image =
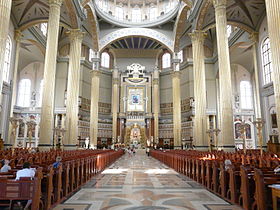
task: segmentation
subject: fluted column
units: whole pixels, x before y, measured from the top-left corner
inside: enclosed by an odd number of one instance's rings
[[[174,149],[180,149],[181,147],[181,102],[180,83],[180,77],[179,65],[178,59],[176,59],[175,63],[173,60],[173,63],[175,71],[173,73],[172,77],[172,81],[173,101],[173,125],[174,143]]]
[[[153,108],[154,126],[154,138],[155,140],[159,138],[159,127],[158,129],[159,123],[159,72],[157,66],[153,74]]]
[[[254,87],[254,94],[255,112],[255,118],[262,118],[261,111],[260,99],[259,82],[259,71],[257,58],[258,56],[257,52],[258,38],[259,34],[257,32],[250,34],[250,38],[253,42],[252,50],[253,52],[254,71],[255,80]]]
[[[12,2],[12,0],[0,0],[0,42],[0,66],[3,67],[4,65],[5,56],[6,44],[7,39],[9,30],[10,17]],[[0,104],[2,104],[2,97],[3,79],[3,71],[1,68],[0,75]],[[1,113],[1,109],[0,111]]]
[[[63,145],[71,148],[75,148],[77,143],[78,135],[78,120],[79,107],[78,107],[80,79],[80,66],[81,50],[81,46],[84,34],[78,29],[73,29],[68,32],[68,36],[70,41],[69,66],[68,73],[67,92],[66,107],[66,137],[65,139],[68,145]]]
[[[97,147],[98,127],[98,112],[99,92],[100,75],[99,66],[99,60],[97,52],[93,61],[93,69],[91,72],[92,76],[91,91],[91,99],[90,118],[90,138],[91,144],[95,147]]]
[[[279,129],[280,127],[280,47],[279,49],[280,38],[279,33],[280,35],[280,27],[279,29],[280,23],[280,1],[278,0],[266,0],[266,6],[267,16],[268,28],[270,43],[272,56],[273,74],[273,79],[274,91],[276,107],[277,115],[277,123]]]
[[[113,129],[112,127],[113,136],[112,136],[115,141],[117,140],[117,120],[118,116],[119,98],[119,73],[117,68],[116,67],[113,71],[112,92],[112,117],[113,121],[112,123]]]
[[[222,142],[221,143],[225,149],[233,149],[235,146],[233,132],[233,120],[232,97],[232,92],[231,75],[230,62],[228,42],[227,32],[226,31],[227,27],[227,23],[226,10],[227,0],[213,0],[215,10],[216,26],[217,39],[218,57],[219,69],[220,105],[220,119],[221,138]]]
[[[190,34],[192,42],[193,56],[193,63],[194,85],[194,91],[195,107],[194,130],[194,145],[199,148],[206,149],[208,145],[206,133],[207,124],[206,109],[206,87],[205,74],[204,51],[204,41],[207,34],[201,31],[195,31]]]
[[[17,89],[18,81],[17,83],[18,77],[18,65],[20,48],[20,44],[23,36],[20,30],[15,30],[15,34],[14,37],[16,42],[15,51],[14,69],[13,73],[12,88],[11,108],[10,111],[10,118],[13,117],[14,106],[16,101],[17,95]],[[9,131],[8,136],[9,134],[8,141],[9,139],[9,144],[14,145],[13,139],[11,139],[11,135],[12,129],[13,127],[11,123],[10,123],[9,127]]]
[[[48,29],[47,38],[47,42],[44,66],[43,90],[42,101],[41,113],[40,130],[39,147],[44,147],[48,148],[51,144],[53,137],[54,110],[54,102],[55,84],[56,66],[58,39],[59,26],[61,5],[63,0],[49,0],[49,5],[50,7],[49,12]]]

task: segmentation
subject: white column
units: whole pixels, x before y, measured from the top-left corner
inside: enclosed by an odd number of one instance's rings
[[[250,38],[253,42],[252,50],[253,52],[254,70],[254,77],[255,75],[254,81],[255,79],[254,88],[254,92],[255,110],[255,118],[262,118],[261,111],[260,99],[259,76],[258,60],[257,59],[258,56],[257,51],[258,38],[259,34],[257,32],[250,34]]]
[[[117,122],[118,116],[119,98],[119,73],[117,68],[116,67],[113,71],[112,86],[112,117],[113,121],[112,123],[113,129],[112,127],[113,135],[114,136],[112,136],[116,143],[117,137]]]
[[[194,85],[194,91],[195,107],[194,130],[194,145],[199,148],[206,149],[208,146],[207,137],[206,133],[207,129],[206,124],[207,126],[206,109],[206,89],[205,74],[204,51],[204,41],[207,35],[205,32],[199,31],[195,31],[190,34],[192,40],[193,58],[193,63]]]
[[[173,65],[174,71],[172,77],[172,81],[173,101],[173,123],[174,143],[174,149],[180,149],[181,147],[181,101],[180,82],[180,77],[179,64],[180,60],[178,59],[174,59],[173,61]]]
[[[0,66],[3,68],[5,56],[6,44],[7,39],[9,30],[10,17],[12,2],[12,0],[0,0],[0,43]],[[4,69],[1,69],[0,74],[0,104],[2,104],[2,97],[3,79],[3,70]],[[2,111],[1,109],[0,112]]]
[[[153,108],[154,126],[154,138],[155,140],[159,138],[159,105],[159,72],[157,66],[153,74]]]
[[[280,1],[278,0],[266,0],[266,6],[267,16],[268,28],[270,43],[272,56],[273,72],[273,79],[274,91],[276,107],[277,116],[277,120],[278,130],[280,130],[280,49],[279,45],[280,41],[280,10]]]
[[[79,108],[78,103],[79,97],[80,75],[80,69],[81,47],[84,34],[81,30],[77,29],[73,29],[68,32],[70,43],[69,63],[68,78],[67,88],[66,111],[66,136],[65,140],[67,141],[68,145],[64,145],[71,148],[75,148],[77,143],[78,135],[78,118]]]
[[[93,69],[91,72],[92,76],[91,91],[91,100],[90,119],[90,140],[92,145],[96,147],[97,147],[98,127],[98,112],[99,92],[100,75],[99,66],[99,60],[97,52],[96,54],[96,58],[93,59]]]
[[[227,4],[227,0],[213,0],[215,11],[216,22],[217,44],[218,51],[219,73],[220,97],[220,117],[221,125],[220,123],[222,146],[226,149],[233,149],[235,145],[234,143],[233,126],[233,119],[232,96],[232,92],[231,75],[230,62],[228,42],[227,31],[226,33],[227,25],[226,8]]]
[[[54,102],[55,84],[56,66],[58,39],[59,26],[61,5],[63,0],[49,0],[49,7],[50,5],[49,14],[48,26],[47,41],[46,52],[45,56],[43,86],[43,92],[41,112],[40,133],[39,143],[38,147],[45,147],[46,149],[50,147],[53,137],[54,110]]]
[[[21,31],[17,30],[15,30],[15,37],[14,37],[16,42],[15,53],[15,58],[13,75],[12,86],[12,92],[11,105],[10,114],[10,118],[13,117],[14,106],[16,101],[17,95],[18,75],[18,63],[19,59],[20,45],[22,37],[22,35]],[[13,141],[11,138],[11,134],[13,127],[11,123],[10,122],[9,129],[8,138],[9,144],[14,145],[14,142],[11,141]]]

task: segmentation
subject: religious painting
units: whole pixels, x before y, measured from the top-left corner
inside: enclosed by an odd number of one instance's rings
[[[251,126],[248,124],[246,124],[246,139],[251,139],[252,138],[251,133]]]
[[[239,139],[242,138],[242,133],[241,135],[240,129],[241,123],[236,123],[235,126],[235,139]]]
[[[18,137],[24,137],[25,128],[25,124],[23,122],[19,124],[19,127],[18,130],[19,128]]]
[[[143,87],[128,87],[127,94],[128,98],[127,103],[127,111],[137,112],[138,111],[145,111],[144,90],[146,89]]]
[[[271,120],[272,128],[278,128],[277,125],[277,118],[276,113],[272,113],[274,114],[271,114]]]
[[[132,103],[135,104],[139,104],[139,97],[141,96],[137,95],[132,95]]]

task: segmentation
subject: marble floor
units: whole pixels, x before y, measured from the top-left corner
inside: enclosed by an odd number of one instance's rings
[[[108,168],[98,175],[85,185],[75,194],[63,203],[54,208],[56,210],[181,210],[185,209],[194,210],[229,210],[242,209],[226,202],[207,190],[199,184],[167,167],[158,161],[150,157],[147,157],[143,150],[139,150],[136,154],[131,156],[125,155]]]

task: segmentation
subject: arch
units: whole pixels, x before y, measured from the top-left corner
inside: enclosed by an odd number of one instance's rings
[[[183,4],[183,5],[180,10],[177,17],[174,29],[174,52],[178,52],[179,51],[179,47],[181,36],[183,35],[184,29],[185,20],[187,19],[187,14],[188,10],[192,7],[192,2],[191,2],[188,0],[187,0],[181,4]]]
[[[120,40],[118,39],[134,36],[139,36],[152,39],[159,42],[160,43],[164,46],[168,48],[172,53],[173,51],[173,41],[168,37],[162,33],[159,32],[152,29],[144,28],[124,28],[115,31],[106,35],[101,39],[99,43],[99,48],[101,52],[107,45],[108,45],[115,41]]]
[[[99,27],[98,23],[97,18],[94,7],[93,6],[91,0],[90,2],[86,2],[88,3],[84,5],[85,10],[86,8],[87,13],[87,17],[91,25],[92,33],[92,38],[93,50],[97,52],[99,51],[99,30],[98,32]]]
[[[68,12],[69,17],[70,19],[70,23],[72,28],[78,28],[78,22],[76,12],[75,6],[73,4],[74,1],[70,0],[64,0],[64,3]]]
[[[239,22],[231,21],[227,21],[227,24],[230,25],[237,27],[249,33],[250,34],[254,32],[256,31],[254,30],[250,27],[245,24]],[[209,25],[203,29],[201,30],[205,32],[208,31],[210,29],[215,28],[215,23],[213,23]]]
[[[22,25],[18,28],[18,30],[23,31],[35,25],[42,23],[48,23],[48,18],[41,18],[43,19],[38,19],[27,22]],[[67,29],[71,29],[71,26],[70,26],[64,22],[60,21],[60,26],[61,26]]]

